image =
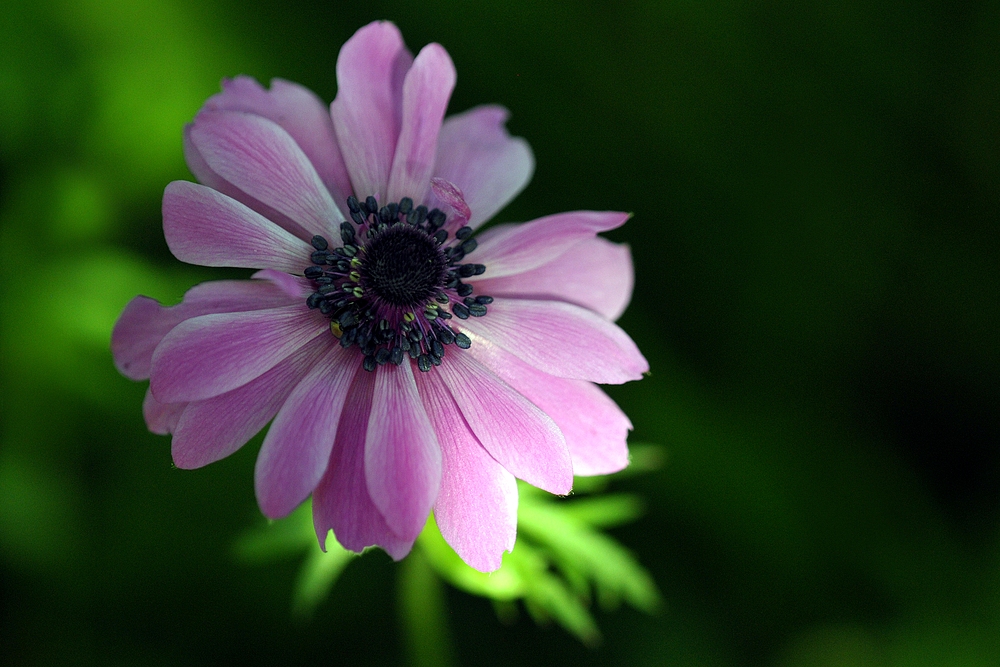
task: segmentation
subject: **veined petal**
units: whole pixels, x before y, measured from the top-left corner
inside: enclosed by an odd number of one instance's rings
[[[615,244],[601,237],[593,237],[578,242],[558,257],[538,267],[519,273],[496,278],[474,276],[465,280],[475,285],[476,292],[493,296],[508,296],[535,299],[559,299],[585,307],[613,321],[623,313],[631,298],[634,281],[634,271],[629,247],[624,244]]]
[[[209,110],[199,114],[190,130],[191,141],[211,170],[233,185],[290,218],[309,233],[330,237],[343,218],[309,159],[291,136],[277,124],[261,116],[247,113]]]
[[[240,202],[299,238],[306,239],[311,238],[311,234],[300,225],[281,213],[227,181],[211,169],[192,140],[191,135],[194,123],[190,123],[185,126],[183,136],[183,147],[186,163],[198,182]]]
[[[368,422],[365,450],[365,472],[369,493],[391,530],[404,540],[415,539],[422,529],[439,492],[441,477],[441,450],[432,426],[418,394],[410,363],[406,362],[399,366],[388,364],[379,368],[376,374],[372,411]]]
[[[148,379],[154,350],[168,332],[185,319],[213,313],[248,311],[288,305],[294,302],[270,280],[215,281],[199,284],[189,290],[180,304],[165,307],[149,297],[137,296],[128,303],[112,330],[111,347],[115,364],[120,373],[134,380]]]
[[[171,448],[174,464],[180,469],[194,469],[224,458],[239,449],[274,417],[297,383],[301,380],[317,357],[317,350],[302,349],[260,376],[238,388],[211,398],[190,403],[174,429]]]
[[[509,472],[532,485],[556,494],[565,495],[571,491],[573,471],[570,455],[563,437],[555,423],[537,407],[469,355],[465,354],[448,355],[437,369],[466,422],[487,452]]]
[[[586,309],[563,302],[504,298],[491,303],[487,317],[468,319],[461,325],[472,340],[473,346],[493,344],[510,352],[532,366],[555,376],[608,384],[617,384],[639,379],[648,369],[648,364],[629,336],[616,325]]]
[[[381,546],[397,561],[409,554],[414,539],[404,540],[391,531],[370,496],[365,477],[365,440],[371,411],[375,382],[374,373],[357,373],[347,396],[338,427],[335,442],[326,471],[313,493],[313,520],[320,545],[324,550],[328,533],[332,528],[338,542],[346,549],[358,552],[369,546]]]
[[[438,139],[437,158],[433,175],[455,184],[461,189],[473,214],[467,224],[475,228],[491,218],[520,192],[529,182],[534,170],[534,157],[525,139],[510,136],[504,127],[509,114],[505,108],[490,105],[477,107],[444,120]],[[429,206],[436,206],[437,202],[430,202]]]
[[[311,369],[296,387],[280,409],[265,438],[256,462],[255,485],[258,502],[263,513],[270,518],[279,518],[287,515],[313,491],[322,477],[330,458],[342,410],[350,385],[359,368],[354,355],[331,343],[325,354],[313,364]]]
[[[406,196],[422,202],[427,192],[435,161],[438,137],[448,102],[456,81],[455,67],[445,49],[438,44],[429,44],[421,50],[407,74],[403,86],[402,122],[388,183],[388,201],[396,201]]]
[[[472,433],[453,397],[436,373],[421,373],[416,376],[419,393],[441,445],[443,471],[440,491],[434,506],[436,522],[444,538],[468,565],[483,572],[495,571],[500,567],[503,552],[513,550],[516,534],[518,493],[515,478],[486,451]]]
[[[630,214],[615,212],[579,211],[548,216],[526,223],[515,225],[501,225],[488,230],[478,237],[478,247],[476,251],[476,261],[487,266],[486,278],[495,278],[524,272],[540,266],[558,257],[581,240],[591,238],[597,233],[620,227],[628,218]]]
[[[151,391],[147,388],[142,407],[144,419],[150,432],[159,435],[167,435],[174,431],[183,412],[189,404],[185,402],[177,403],[159,403],[152,395]]]
[[[164,233],[171,252],[182,261],[203,266],[255,268],[271,268],[293,273],[300,272],[310,264],[311,246],[239,202],[205,186],[183,181],[176,181],[169,184],[165,190],[162,204]]]
[[[260,376],[329,328],[323,319],[315,316],[302,304],[256,311],[205,315],[185,320],[169,332],[154,352],[152,363],[151,386],[154,396],[161,402],[193,401],[213,397],[239,387]]]
[[[574,475],[592,475],[609,474],[623,469],[628,463],[627,433],[632,427],[631,422],[616,404],[597,386],[587,381],[558,378],[530,366],[512,354],[492,345],[473,345],[469,350],[472,355],[545,413],[552,418],[564,436],[572,458]]]
[[[223,91],[210,98],[205,104],[206,109],[247,112],[262,116],[278,124],[294,139],[313,165],[339,207],[345,207],[346,198],[351,192],[350,182],[345,163],[337,143],[328,106],[311,91],[300,85],[278,78],[272,79],[269,91],[251,77],[240,76],[223,80]]]
[[[405,46],[398,28],[389,22],[373,22],[357,31],[340,50],[336,66],[338,92],[331,109],[336,135],[350,175],[354,193],[362,199],[371,194],[381,198],[385,195],[401,125],[403,81],[414,60]]]

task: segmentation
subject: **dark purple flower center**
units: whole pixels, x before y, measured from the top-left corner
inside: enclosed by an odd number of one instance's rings
[[[493,297],[473,295],[473,286],[461,280],[485,272],[485,265],[460,262],[478,246],[470,227],[460,227],[449,242],[445,214],[437,209],[429,210],[424,206],[414,207],[410,197],[379,208],[374,196],[361,203],[354,196],[347,198],[352,220],[343,222],[340,227],[342,246],[333,248],[325,237],[314,236],[312,263],[304,272],[316,289],[305,302],[331,319],[331,331],[345,349],[356,345],[361,352],[363,367],[370,372],[389,361],[400,366],[407,356],[416,361],[418,368],[425,372],[440,364],[448,344],[467,350],[472,343],[468,336],[455,329],[448,320],[484,316]]]

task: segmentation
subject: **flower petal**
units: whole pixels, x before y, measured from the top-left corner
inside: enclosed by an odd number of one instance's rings
[[[240,202],[299,238],[306,239],[311,238],[311,234],[300,225],[271,207],[263,203],[227,181],[211,169],[192,140],[191,135],[194,123],[189,123],[184,127],[183,142],[183,149],[186,161],[190,170],[195,176],[198,182]]]
[[[471,356],[463,353],[447,355],[441,366],[437,368],[472,432],[490,455],[514,476],[542,489],[561,495],[568,494],[572,488],[572,463],[564,438],[555,423],[540,410]]]
[[[476,345],[492,343],[512,353],[532,366],[556,376],[609,384],[617,384],[639,379],[648,369],[648,364],[630,337],[616,325],[581,307],[558,301],[540,301],[504,298],[491,303],[487,316],[468,319],[461,325]]]
[[[189,290],[181,303],[167,308],[149,297],[137,296],[128,303],[114,326],[111,339],[111,348],[116,367],[125,376],[134,380],[148,379],[154,350],[168,332],[181,322],[192,317],[213,313],[247,311],[289,305],[293,301],[270,280],[215,281],[199,284]]]
[[[255,486],[258,502],[263,513],[273,519],[285,516],[309,496],[320,481],[328,464],[343,406],[351,383],[360,366],[355,355],[329,343],[326,353],[312,365],[311,369],[295,388],[279,411],[267,433],[256,462],[255,473]]]
[[[613,243],[601,237],[593,237],[578,242],[558,257],[538,267],[516,274],[495,278],[473,276],[466,281],[474,283],[477,293],[495,296],[507,296],[536,299],[560,299],[588,308],[613,321],[623,313],[631,298],[634,281],[634,273],[630,250],[627,245]]]
[[[441,477],[441,450],[432,426],[421,402],[412,373],[411,365],[408,361],[399,366],[388,364],[377,369],[372,409],[367,429],[365,452],[365,472],[369,493],[391,530],[403,539],[415,539],[422,529],[439,492]]]
[[[340,50],[336,66],[338,93],[330,108],[336,133],[350,175],[354,193],[363,200],[368,195],[385,196],[401,123],[404,78],[414,59],[405,46],[398,28],[389,22],[373,22],[357,31]]]
[[[349,390],[338,427],[335,442],[326,471],[313,493],[313,520],[321,548],[325,549],[328,532],[332,529],[338,542],[345,548],[357,552],[374,545],[384,548],[396,561],[409,554],[414,539],[404,540],[391,531],[370,496],[365,478],[364,455],[366,434],[371,411],[375,380],[373,373],[358,373]]]
[[[170,331],[156,349],[152,359],[151,387],[155,397],[162,402],[194,401],[216,396],[241,386],[266,372],[327,329],[324,318],[316,317],[302,304],[256,311],[205,315],[186,320]]]
[[[190,139],[207,166],[216,174],[238,188],[290,218],[310,234],[318,234],[331,238],[343,217],[309,159],[291,136],[277,124],[261,116],[246,113],[208,110],[199,114],[190,130]]]
[[[418,389],[441,445],[443,470],[441,486],[434,508],[436,522],[444,538],[468,565],[483,572],[495,571],[500,567],[503,552],[513,550],[516,534],[518,493],[515,478],[486,451],[470,430],[453,398],[437,373],[417,374]]]
[[[247,112],[262,116],[278,124],[294,139],[313,165],[321,179],[342,211],[346,210],[346,198],[351,192],[350,181],[343,158],[336,140],[331,117],[327,105],[310,90],[295,83],[276,78],[271,80],[270,90],[266,89],[252,77],[240,76],[223,80],[223,91],[210,98],[204,105],[206,109]]]
[[[627,433],[632,427],[631,422],[616,404],[597,386],[587,381],[558,378],[533,368],[510,353],[491,345],[473,345],[470,349],[472,355],[545,413],[552,418],[564,436],[572,458],[574,475],[590,475],[609,474],[623,469],[628,463]]]
[[[495,278],[524,272],[538,267],[560,256],[581,240],[591,238],[597,233],[621,226],[629,217],[628,213],[610,212],[578,211],[547,216],[527,223],[494,227],[479,235],[475,261],[487,265],[486,278]]]
[[[164,233],[169,248],[177,259],[193,264],[216,267],[271,268],[297,274],[311,264],[310,256],[313,250],[311,246],[239,202],[205,186],[183,181],[169,183],[164,193],[162,208]]]
[[[175,428],[171,448],[174,464],[180,469],[195,469],[224,458],[239,449],[274,417],[295,386],[304,376],[317,356],[316,349],[302,349],[257,378],[238,388],[211,398],[190,403]]]
[[[182,414],[190,404],[185,402],[177,403],[159,403],[152,395],[151,391],[147,388],[142,407],[144,419],[150,432],[159,435],[166,435],[172,433],[175,429]]]
[[[453,63],[443,47],[433,43],[423,47],[406,76],[403,87],[402,110],[402,123],[390,173],[387,197],[388,201],[397,201],[401,198],[408,196],[421,203],[425,199],[435,161],[438,137],[449,99],[455,85],[456,75]]]
[[[534,169],[534,159],[530,148],[524,139],[510,136],[504,126],[509,115],[507,110],[498,106],[481,106],[445,119],[438,138],[437,159],[433,174],[457,185],[463,192],[473,214],[468,223],[475,228],[490,219],[522,190],[530,180]]]

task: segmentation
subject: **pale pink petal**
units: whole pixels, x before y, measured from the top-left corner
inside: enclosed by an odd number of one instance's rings
[[[159,403],[152,395],[151,391],[147,388],[142,407],[144,419],[150,432],[159,435],[167,435],[174,431],[183,412],[189,404],[184,402],[178,403]]]
[[[601,237],[592,237],[578,242],[558,257],[536,268],[520,273],[497,278],[474,276],[464,280],[474,284],[477,294],[495,296],[509,296],[534,299],[560,299],[588,308],[613,321],[623,313],[631,298],[634,279],[634,273],[630,250],[627,245],[613,243]]]
[[[448,220],[448,225],[454,228],[458,228],[467,224],[472,214],[471,210],[461,190],[454,184],[441,178],[435,177],[431,179],[431,190],[437,198],[453,211]]]
[[[524,224],[496,226],[478,236],[478,246],[475,252],[475,262],[485,264],[487,268],[486,278],[494,278],[521,273],[538,267],[558,257],[580,241],[592,237],[597,233],[621,226],[629,217],[628,213],[581,211],[546,216]]]
[[[573,472],[570,454],[560,430],[550,418],[506,383],[468,354],[448,354],[441,366],[437,368],[469,427],[489,454],[514,476],[552,493],[563,495],[571,492]]]
[[[293,301],[269,280],[240,281],[216,281],[199,284],[189,290],[181,303],[167,308],[149,297],[137,296],[128,303],[114,326],[111,339],[111,348],[116,368],[125,376],[134,380],[148,379],[154,350],[166,334],[179,323],[192,317],[213,313],[247,311],[289,305]]]
[[[154,396],[162,402],[194,401],[216,396],[241,386],[261,375],[328,329],[327,319],[307,310],[305,304],[256,311],[205,315],[186,320],[172,329],[155,350],[152,361],[151,386]]]
[[[310,256],[314,249],[308,244],[239,202],[208,187],[183,181],[169,183],[164,193],[162,208],[164,233],[168,246],[176,258],[189,263],[212,267],[269,268],[298,273],[311,264]]]
[[[210,98],[204,105],[206,109],[248,112],[265,117],[281,126],[296,142],[309,159],[341,210],[346,211],[346,198],[351,192],[350,183],[345,164],[335,137],[332,120],[327,105],[311,91],[300,85],[281,79],[272,79],[270,91],[266,89],[252,77],[239,76],[232,79],[223,80],[223,91]]]
[[[255,379],[238,388],[211,398],[190,403],[176,426],[171,444],[173,461],[178,468],[194,469],[224,458],[240,448],[272,419],[297,383],[301,380],[322,350],[322,346],[307,346]]]
[[[468,224],[475,228],[490,219],[522,190],[530,180],[534,169],[534,159],[528,143],[520,138],[511,138],[504,126],[509,114],[506,109],[498,106],[481,106],[448,118],[443,123],[438,140],[437,157],[433,175],[455,184],[461,189],[472,212]],[[432,197],[427,206],[439,205]]]
[[[473,345],[494,344],[512,353],[536,368],[559,377],[572,378],[607,384],[617,384],[639,379],[648,369],[648,364],[629,336],[616,325],[589,310],[563,302],[502,298],[491,303],[487,316],[467,319],[460,325],[472,340]]]
[[[388,22],[374,22],[357,31],[341,49],[336,66],[338,92],[331,109],[336,135],[350,175],[354,193],[361,199],[372,194],[382,199],[385,195],[401,125],[403,89],[404,78],[414,59],[405,46],[398,28]]]
[[[336,345],[329,345],[326,353],[313,364],[311,369],[296,387],[280,409],[266,435],[256,462],[255,473],[255,486],[258,502],[263,513],[270,518],[284,517],[309,496],[320,481],[328,464],[342,410],[351,382],[360,368],[357,355]]]
[[[313,520],[321,548],[325,549],[328,532],[332,529],[338,542],[346,549],[358,552],[369,546],[380,546],[398,561],[410,552],[414,539],[404,540],[391,531],[369,495],[365,475],[365,439],[371,410],[375,381],[374,373],[361,372],[357,374],[349,391],[342,413],[329,463],[323,477],[313,493]]]
[[[279,289],[293,301],[305,300],[315,289],[311,281],[301,276],[294,276],[284,272],[272,269],[263,269],[254,273],[251,277],[255,280],[265,280],[270,282]]]
[[[300,225],[227,181],[211,169],[192,140],[191,135],[195,123],[190,123],[185,126],[183,136],[183,148],[186,161],[190,170],[199,182],[225,195],[242,203],[296,236],[303,239],[309,239],[312,235]]]
[[[514,476],[489,455],[472,433],[450,393],[436,373],[420,373],[416,376],[418,389],[441,445],[443,471],[440,491],[434,506],[435,519],[442,535],[463,560],[472,567],[484,572],[496,571],[500,566],[503,552],[513,550],[516,534],[518,492]]]
[[[435,161],[438,137],[448,102],[456,80],[455,68],[445,49],[438,44],[429,44],[421,50],[407,74],[403,85],[402,122],[388,183],[387,201],[395,201],[408,196],[420,203],[425,199]]]
[[[597,386],[587,381],[558,378],[533,368],[510,353],[491,345],[473,345],[469,352],[517,391],[552,418],[564,436],[572,458],[574,475],[590,475],[609,474],[625,468],[628,464],[627,433],[633,426],[620,408]]]
[[[365,452],[365,473],[369,493],[391,530],[403,539],[413,539],[421,532],[438,493],[441,479],[441,449],[417,391],[410,362],[397,366],[387,364],[377,369],[372,409],[367,429]]]
[[[331,238],[343,217],[307,156],[285,130],[275,123],[261,116],[239,112],[203,111],[198,115],[190,131],[191,141],[209,168],[223,179],[294,221],[310,234],[318,234]]]

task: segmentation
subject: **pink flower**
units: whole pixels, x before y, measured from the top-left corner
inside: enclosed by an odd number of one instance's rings
[[[193,264],[261,269],[248,281],[217,281],[194,286],[177,306],[167,307],[140,295],[127,305],[112,333],[112,349],[118,370],[133,380],[151,379],[143,408],[151,432],[173,434],[172,457],[179,468],[196,468],[230,455],[273,419],[256,462],[255,485],[259,506],[267,517],[283,517],[312,494],[315,527],[322,545],[330,528],[343,546],[356,551],[377,544],[398,560],[407,554],[433,509],[442,534],[468,564],[483,571],[495,570],[516,539],[517,477],[557,495],[570,492],[573,476],[610,473],[626,466],[628,419],[594,383],[619,383],[640,378],[648,365],[630,338],[613,323],[632,295],[630,250],[595,236],[625,223],[626,213],[575,211],[471,234],[523,188],[534,169],[528,144],[505,131],[506,110],[490,105],[442,119],[456,78],[452,62],[442,46],[430,43],[414,59],[391,23],[373,23],[358,31],[341,50],[337,64],[338,94],[329,111],[312,92],[278,79],[268,91],[246,76],[227,81],[185,130],[185,151],[190,168],[202,185],[180,181],[167,185],[163,202],[164,233],[175,257]]]

